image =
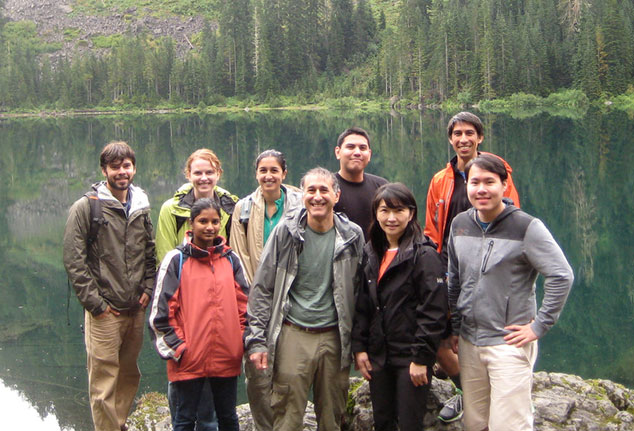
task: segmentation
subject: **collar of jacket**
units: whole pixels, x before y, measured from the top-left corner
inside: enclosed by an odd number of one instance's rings
[[[436,248],[434,243],[426,236],[418,240],[415,240],[412,232],[406,234],[399,243],[398,252],[389,266],[388,269],[400,264],[402,262],[412,258],[419,248],[427,245],[435,251]],[[373,273],[378,274],[380,263],[378,256],[375,252],[369,240],[364,247],[368,258],[368,263]]]
[[[478,151],[477,154],[478,156],[483,155],[492,155],[498,157],[504,164],[508,174],[512,174],[513,171],[511,167],[504,159],[499,156],[495,154],[483,151]],[[446,166],[447,170],[451,172],[452,178],[455,171],[457,171],[457,156],[453,156]]]
[[[358,240],[361,234],[360,228],[357,230],[352,227],[351,223],[346,215],[338,212],[334,212],[334,226],[336,233],[336,239],[334,256],[336,257],[340,252],[350,244]],[[303,245],[304,241],[304,237],[307,221],[307,211],[305,207],[297,211],[293,211],[285,216],[289,220],[288,227],[290,235],[296,243]]]
[[[226,245],[226,241],[224,237],[218,236],[215,238],[212,246],[206,249],[200,248],[191,242],[191,231],[187,231],[188,242],[185,244],[177,247],[190,256],[199,259],[216,259],[227,255],[232,250]]]
[[[250,199],[253,205],[260,208],[264,206],[264,199],[262,191],[261,186],[258,186],[251,194],[241,200]],[[294,186],[283,184],[281,184],[280,187],[284,192],[286,197],[285,199],[284,206],[286,207],[289,201],[289,194],[298,193],[303,194],[303,192],[298,188]]]
[[[189,213],[194,202],[194,197],[193,184],[189,183],[185,183],[176,191],[173,197],[174,203],[172,207],[172,214],[189,217]],[[214,188],[214,192],[217,197],[220,198],[224,196],[232,196],[228,191],[217,185]]]
[[[96,192],[98,197],[104,206],[115,207],[123,210],[123,204],[113,196],[105,181],[100,181],[92,185],[92,189]],[[132,184],[129,187],[132,197],[129,214],[132,214],[140,210],[149,209],[150,205],[149,200],[143,189]]]
[[[489,225],[486,232],[489,233],[493,232],[500,223],[511,214],[517,211],[521,210],[513,205],[506,204],[506,206],[504,209]],[[476,217],[477,210],[473,207],[467,210],[467,214],[470,220],[474,223],[481,229],[482,228]]]

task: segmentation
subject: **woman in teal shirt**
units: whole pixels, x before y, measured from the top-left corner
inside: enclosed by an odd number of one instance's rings
[[[295,187],[282,184],[287,174],[286,162],[282,153],[271,149],[261,153],[255,161],[256,177],[259,186],[253,193],[242,199],[236,204],[231,223],[230,243],[231,247],[241,259],[247,281],[251,284],[261,256],[263,248],[271,232],[286,213],[302,207],[302,191]],[[270,405],[270,397],[271,377],[270,370],[257,370],[247,357],[245,368],[247,394],[255,429],[273,430],[273,415]]]
[[[300,189],[282,183],[286,177],[287,173],[286,160],[281,152],[271,149],[263,152],[256,158],[256,179],[259,185],[257,189],[248,196],[238,201],[235,207],[231,223],[230,238],[230,246],[239,255],[245,270],[247,281],[251,283],[259,262],[263,248],[271,232],[285,213],[302,206],[302,193]]]

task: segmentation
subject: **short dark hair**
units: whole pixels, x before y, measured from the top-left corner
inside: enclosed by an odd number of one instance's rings
[[[372,202],[372,221],[369,230],[369,240],[377,256],[381,259],[388,248],[389,244],[385,233],[378,223],[376,215],[381,201],[384,201],[388,208],[400,208],[404,207],[409,208],[412,213],[412,218],[408,224],[401,238],[412,235],[415,240],[422,238],[423,232],[417,218],[417,204],[414,196],[410,189],[401,182],[383,184],[376,192]]]
[[[262,159],[269,157],[275,158],[278,163],[283,171],[287,171],[287,166],[285,157],[283,153],[274,149],[268,149],[259,154],[255,161],[256,171]]]
[[[204,210],[209,209],[215,209],[220,217],[221,215],[221,211],[219,203],[216,200],[208,198],[202,198],[195,201],[191,208],[190,213],[190,221],[193,222],[196,217]]]
[[[465,166],[465,175],[468,180],[469,176],[469,173],[472,166],[476,166],[483,170],[496,174],[499,176],[502,182],[506,181],[508,177],[508,173],[505,166],[503,161],[498,157],[492,154],[479,154],[478,156],[468,162]]]
[[[127,158],[131,160],[134,166],[136,166],[135,152],[132,149],[125,141],[110,141],[103,149],[100,155],[100,165],[102,169],[106,169],[107,166],[113,162],[122,161]]]
[[[300,182],[300,187],[303,191],[306,178],[311,175],[319,176],[330,180],[334,192],[337,193],[339,190],[339,184],[336,175],[330,171],[322,167],[318,166],[318,167],[313,168],[306,172],[302,178]]]
[[[370,146],[370,138],[368,132],[363,129],[359,127],[350,127],[343,131],[339,136],[337,140],[337,147],[341,147],[342,144],[345,138],[350,135],[359,135],[363,136],[366,140],[369,148]]]
[[[450,138],[456,123],[463,122],[468,123],[474,126],[479,137],[484,135],[484,130],[483,125],[479,117],[472,113],[464,111],[453,116],[449,121],[447,127],[447,134]]]

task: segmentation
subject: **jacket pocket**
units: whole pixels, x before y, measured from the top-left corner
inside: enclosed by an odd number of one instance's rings
[[[481,271],[483,274],[486,270],[488,261],[492,252],[494,241],[490,240],[488,243],[487,249],[483,258],[482,267],[481,266]]]

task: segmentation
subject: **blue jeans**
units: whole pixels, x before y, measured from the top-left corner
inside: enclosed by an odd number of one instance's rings
[[[216,377],[208,377],[182,381],[170,382],[168,389],[168,398],[173,427],[173,431],[193,431],[203,392],[206,383],[210,386],[220,431],[239,431],[239,425],[236,410],[237,386],[237,376],[228,378]]]
[[[218,431],[218,423],[215,411],[213,397],[209,381],[205,381],[203,386],[197,411],[197,416],[196,420],[195,431]]]

